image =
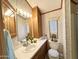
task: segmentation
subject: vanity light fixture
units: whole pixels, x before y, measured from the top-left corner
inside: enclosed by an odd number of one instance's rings
[[[18,14],[23,17],[25,18],[29,18],[33,16],[29,13],[27,12],[26,12],[21,9],[17,9],[17,14]]]
[[[9,8],[5,13],[5,16],[11,16],[13,13]]]

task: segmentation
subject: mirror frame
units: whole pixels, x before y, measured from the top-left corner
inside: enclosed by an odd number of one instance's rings
[[[51,38],[50,26],[50,21],[52,20],[51,18],[48,22],[49,28],[49,37]],[[58,21],[55,17],[57,24],[57,30],[56,37],[57,35],[56,39],[58,39]]]

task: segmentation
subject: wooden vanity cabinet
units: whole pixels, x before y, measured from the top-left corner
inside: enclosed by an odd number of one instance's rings
[[[32,20],[32,25],[31,26],[33,29],[33,36],[37,38],[41,37],[42,35],[42,24],[41,13],[38,7],[34,7],[32,10],[32,18],[31,22]]]
[[[36,54],[34,56],[32,59],[45,59],[46,53],[47,55],[48,50],[47,46],[48,42],[46,41]]]

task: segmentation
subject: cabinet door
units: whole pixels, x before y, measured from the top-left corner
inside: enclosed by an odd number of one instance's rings
[[[33,36],[37,38],[41,37],[42,35],[42,21],[39,9],[38,7],[34,7],[32,10],[32,19],[33,27],[32,25],[33,29]]]
[[[33,58],[34,59],[45,59],[45,57],[47,53],[48,49],[47,48],[47,42],[45,42],[45,43],[39,50],[35,55]]]
[[[47,42],[41,47],[39,55],[39,59],[45,59],[45,57],[47,53]]]

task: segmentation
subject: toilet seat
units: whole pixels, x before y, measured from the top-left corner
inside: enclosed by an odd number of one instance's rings
[[[59,52],[57,50],[53,49],[49,49],[48,54],[53,57],[59,57]]]
[[[59,52],[57,50],[53,49],[49,49],[48,52],[49,57],[53,57],[51,58],[55,57],[53,58],[59,58]]]

